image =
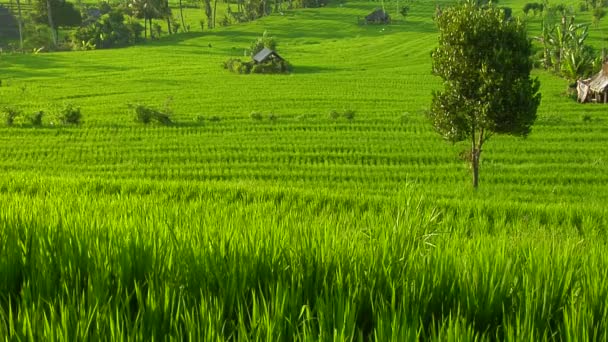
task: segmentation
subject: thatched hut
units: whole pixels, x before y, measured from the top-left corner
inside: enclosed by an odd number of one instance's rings
[[[391,20],[389,14],[384,11],[384,10],[380,9],[376,9],[376,10],[365,17],[365,23],[368,24],[386,24],[390,23]]]
[[[578,80],[577,83],[578,101],[582,103],[587,102],[608,103],[608,61],[604,62],[602,70],[597,74],[593,77],[585,80]]]

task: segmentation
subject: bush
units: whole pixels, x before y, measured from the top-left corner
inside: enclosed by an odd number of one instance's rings
[[[210,122],[217,122],[221,121],[221,118],[218,116],[211,116],[209,119]]]
[[[264,31],[263,35],[255,40],[251,45],[249,51],[251,57],[253,57],[254,56],[264,48],[269,48],[267,49],[275,50],[277,44],[274,38],[270,36],[269,36],[267,31]]]
[[[338,110],[333,110],[329,113],[329,117],[334,120],[336,120],[341,117],[343,117],[351,122],[355,117],[356,112],[354,110],[348,109],[344,110],[341,114]]]
[[[205,121],[205,117],[201,115],[197,115],[194,119],[194,122],[201,124],[204,124]]]
[[[541,14],[544,10],[544,5],[540,3],[526,3],[523,8],[524,13],[527,15],[532,11],[535,16],[538,12],[541,12]]]
[[[108,48],[123,46],[134,44],[140,40],[143,30],[143,26],[137,21],[126,17],[123,10],[117,8],[108,13],[102,15],[97,21],[93,22],[86,26],[80,28],[72,34],[71,40],[73,50],[84,50]]]
[[[28,119],[32,125],[37,127],[42,126],[42,121],[44,114],[44,112],[43,111],[39,111],[35,113],[34,113],[29,116],[28,115]]]
[[[250,118],[254,120],[262,120],[262,114],[258,112],[254,111],[250,113]]]
[[[247,74],[251,72],[251,67],[252,69],[253,62],[244,62],[239,59],[233,58],[231,58],[224,62],[224,68],[230,71],[241,74]]]
[[[410,7],[408,6],[402,6],[399,11],[399,12],[403,18],[406,18],[409,13],[410,9]]]
[[[16,118],[20,115],[20,111],[15,108],[10,107],[6,107],[3,111],[4,112],[5,120],[7,126],[11,126],[14,124],[15,118]]]
[[[276,121],[278,118],[278,116],[272,113],[270,115],[269,113],[268,119],[271,121]]]
[[[82,116],[80,108],[76,108],[71,104],[67,104],[60,111],[58,119],[64,124],[72,124],[76,125],[81,123]]]
[[[348,109],[350,110],[345,110],[343,114],[343,117],[348,120],[351,121],[354,119],[356,112],[353,110],[352,110]]]
[[[290,69],[290,65],[286,61],[278,60],[273,60],[263,63],[256,63],[253,61],[248,62],[244,62],[239,59],[231,58],[224,62],[223,67],[228,70],[240,74],[271,74],[288,73]]]
[[[169,113],[164,113],[152,108],[139,104],[137,105],[129,105],[135,112],[135,117],[136,121],[144,124],[148,124],[155,121],[163,125],[170,125],[173,123],[170,117]]]

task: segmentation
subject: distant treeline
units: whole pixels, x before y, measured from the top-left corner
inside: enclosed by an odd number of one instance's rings
[[[62,0],[31,0],[25,4],[18,0],[9,4],[0,4],[0,49],[15,51],[82,50],[117,47],[131,45],[146,39],[157,39],[162,33],[171,34],[189,31],[193,29],[184,21],[183,8],[201,7],[200,30],[206,30],[235,23],[251,21],[274,12],[295,8],[325,6],[328,0],[245,0],[223,1],[221,5],[225,9],[223,16],[218,18],[218,0],[199,0],[179,1],[176,12],[170,5],[168,0],[129,0],[119,3],[100,2],[96,5],[77,4]]]

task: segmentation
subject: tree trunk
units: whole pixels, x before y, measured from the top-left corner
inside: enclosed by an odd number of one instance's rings
[[[214,0],[213,18],[213,26],[216,27],[216,23],[217,7],[217,0]]]
[[[46,0],[47,8],[47,13],[49,25],[51,32],[51,36],[54,45],[57,45],[57,35],[53,21],[52,13],[51,4],[50,0]]]
[[[179,0],[180,15],[181,19],[182,28],[183,32],[187,32],[186,27],[183,15],[182,0]]]
[[[144,15],[144,39],[147,39],[147,29],[148,31],[147,24],[147,19]]]
[[[172,34],[172,30],[171,25],[170,18],[168,15],[166,18],[167,23],[168,33],[170,35]]]
[[[471,137],[472,139],[471,160],[471,164],[473,175],[473,186],[475,190],[478,188],[479,180],[479,167],[480,157],[482,150],[482,146],[485,140],[484,133],[485,133],[483,128],[480,129],[478,136],[476,140],[475,128],[473,128]]]
[[[213,15],[211,5],[211,0],[204,0],[205,8],[205,13],[207,17],[207,20],[208,28],[211,29],[213,28]]]
[[[19,22],[18,20],[19,28],[19,33],[20,45],[20,49],[23,53],[23,36],[22,32],[23,28],[22,15],[21,9],[20,0],[16,0],[16,2],[18,10]]]
[[[479,163],[480,151],[481,150],[473,148],[475,149],[472,152],[472,156],[471,164],[472,162],[473,180],[473,185],[474,189],[478,189],[479,179]]]

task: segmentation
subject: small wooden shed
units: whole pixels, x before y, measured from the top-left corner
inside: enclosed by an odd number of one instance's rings
[[[272,60],[277,61],[284,61],[284,59],[275,51],[267,48],[263,48],[260,52],[253,56],[253,61],[256,63],[262,63],[267,62]]]
[[[593,77],[585,80],[578,80],[577,85],[578,101],[582,103],[587,102],[608,103],[608,61],[604,62],[604,63],[601,71]]]
[[[384,10],[380,9],[376,9],[376,10],[365,17],[365,23],[368,24],[386,24],[390,23],[391,20],[389,14],[384,11]]]

